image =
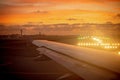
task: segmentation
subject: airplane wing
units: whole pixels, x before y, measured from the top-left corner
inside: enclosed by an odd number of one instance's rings
[[[92,49],[80,47],[72,45],[50,41],[44,40],[34,40],[32,43],[40,48],[36,49],[41,52],[45,55],[52,59],[58,63],[62,65],[74,73],[86,80],[116,80],[120,79],[120,55],[118,55],[118,54],[106,51]]]

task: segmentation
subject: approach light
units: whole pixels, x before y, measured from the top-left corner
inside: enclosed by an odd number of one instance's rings
[[[120,56],[120,51],[118,53]]]

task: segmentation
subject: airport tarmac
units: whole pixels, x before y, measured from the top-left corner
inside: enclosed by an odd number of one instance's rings
[[[68,70],[59,64],[54,61],[43,55],[40,55],[38,51],[36,49],[37,47],[32,44],[31,41],[27,40],[0,40],[1,43],[0,48],[0,76],[0,80],[31,80],[80,80],[80,78],[76,75],[72,73]]]

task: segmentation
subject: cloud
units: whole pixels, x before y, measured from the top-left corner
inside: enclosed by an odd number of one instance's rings
[[[29,6],[27,7],[31,6],[33,7],[42,6],[48,6],[50,4],[48,3],[44,3],[46,2],[40,3],[18,3],[6,2],[2,2],[4,3],[0,3],[0,7],[22,7]]]
[[[1,24],[0,27],[0,32],[1,30],[0,34],[19,34],[21,29],[23,29],[24,34],[38,34],[39,32],[47,34],[51,34],[52,31],[52,34],[60,35],[65,33],[68,34],[73,34],[74,32],[76,33],[77,31],[79,35],[79,32],[83,33],[86,33],[86,31],[91,33],[93,29],[93,27],[94,27],[96,26],[98,30],[95,31],[99,31],[99,30],[104,33],[105,31],[105,33],[120,34],[119,32],[120,28],[120,27],[116,25],[110,26],[112,27],[105,26],[97,27],[97,23],[95,26],[91,25],[88,26],[90,27],[88,27],[84,25],[80,25],[83,27],[79,27],[80,24],[77,25],[73,24],[72,25],[66,24],[55,24],[57,25],[52,24],[48,25],[49,24],[39,25],[31,25],[28,23],[29,24],[23,25],[17,25],[9,26],[5,26]],[[34,23],[35,22],[31,22],[29,23]],[[55,26],[53,27],[50,26]],[[81,31],[82,29],[82,32]]]
[[[29,13],[38,13],[45,14],[49,12],[45,11],[44,10],[50,5],[46,3],[15,3],[7,2],[1,3],[0,1],[0,11],[1,9],[0,14],[4,14],[2,15],[7,14],[17,14],[21,13],[19,14],[24,13],[22,14]],[[44,9],[41,11],[36,9],[40,9],[38,8]],[[36,11],[32,12],[34,8],[36,10],[38,11]]]
[[[29,22],[26,24],[31,25],[42,24],[44,23],[42,22]]]
[[[119,18],[120,18],[120,13],[115,16]]]
[[[73,21],[78,20],[74,18],[69,18],[66,20]]]
[[[120,19],[120,13],[119,13],[115,15],[115,19]]]
[[[120,2],[120,0],[107,0],[105,1],[116,2]]]
[[[36,10],[38,11],[34,11],[33,13],[44,14],[50,13],[48,11],[44,11]]]

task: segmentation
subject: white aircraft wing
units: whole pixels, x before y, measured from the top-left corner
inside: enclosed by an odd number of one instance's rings
[[[98,50],[86,48],[70,45],[56,42],[55,42],[44,40],[35,40],[34,39],[33,44],[39,47],[37,50],[42,51],[44,55],[48,56],[49,57],[58,63],[62,65],[79,76],[86,80],[119,80],[120,78],[119,79],[120,73],[120,55],[111,52]]]

